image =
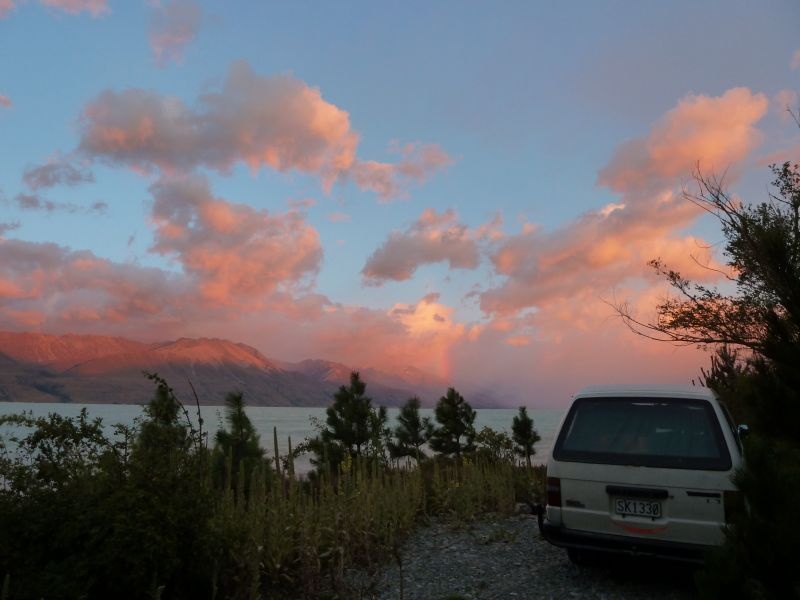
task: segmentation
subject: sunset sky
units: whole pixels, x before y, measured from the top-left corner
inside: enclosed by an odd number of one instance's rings
[[[324,358],[356,366],[396,369],[413,364],[473,393],[487,390],[508,405],[559,406],[583,384],[645,381],[689,383],[709,361],[704,353],[639,339],[615,317],[607,302],[628,300],[645,320],[667,289],[645,263],[656,257],[690,277],[712,284],[723,259],[720,228],[681,196],[696,164],[706,173],[725,173],[730,190],[745,200],[766,199],[772,162],[800,159],[800,132],[785,109],[797,109],[800,86],[800,5],[796,0],[572,3],[506,2],[238,2],[175,0],[0,0],[0,330],[121,335],[147,341],[214,335],[251,344],[270,357],[288,360]]]

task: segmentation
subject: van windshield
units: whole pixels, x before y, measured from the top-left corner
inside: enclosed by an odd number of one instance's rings
[[[579,398],[572,406],[554,447],[553,455],[557,460],[669,468],[715,470],[728,470],[731,466],[731,460],[715,413],[710,403],[702,400],[661,398]]]

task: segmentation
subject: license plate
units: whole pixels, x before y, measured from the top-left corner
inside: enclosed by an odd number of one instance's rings
[[[620,515],[631,516],[638,516],[654,518],[658,518],[662,516],[662,508],[660,502],[639,500],[622,498],[617,498],[615,501],[615,512]]]

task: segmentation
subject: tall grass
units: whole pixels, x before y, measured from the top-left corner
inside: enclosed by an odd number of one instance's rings
[[[345,576],[348,568],[359,567],[368,571],[391,559],[412,530],[432,515],[463,521],[484,517],[489,513],[503,515],[514,511],[516,501],[533,499],[537,473],[509,463],[465,458],[461,460],[431,460],[412,468],[388,468],[366,461],[345,461],[335,473],[324,470],[311,481],[253,473],[249,495],[245,496],[243,490],[228,490],[220,496],[212,527],[218,542],[215,585],[230,598],[260,598],[269,593],[271,597],[314,598],[326,593],[341,597],[354,595]]]

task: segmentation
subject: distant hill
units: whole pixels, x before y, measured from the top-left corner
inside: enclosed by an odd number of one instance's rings
[[[33,333],[0,332],[0,401],[102,403],[136,404],[145,403],[152,397],[154,386],[142,375],[143,371],[158,372],[185,402],[195,402],[190,381],[202,404],[220,405],[229,391],[242,390],[249,405],[258,406],[328,406],[336,389],[349,381],[351,371],[358,370],[367,384],[367,392],[378,405],[397,406],[413,395],[419,396],[425,406],[433,406],[438,398],[445,393],[449,384],[435,376],[410,366],[391,373],[370,368],[360,369],[331,361],[311,359],[293,363],[270,359],[251,346],[222,339],[188,338],[149,344],[118,337],[87,335],[52,335]]]

